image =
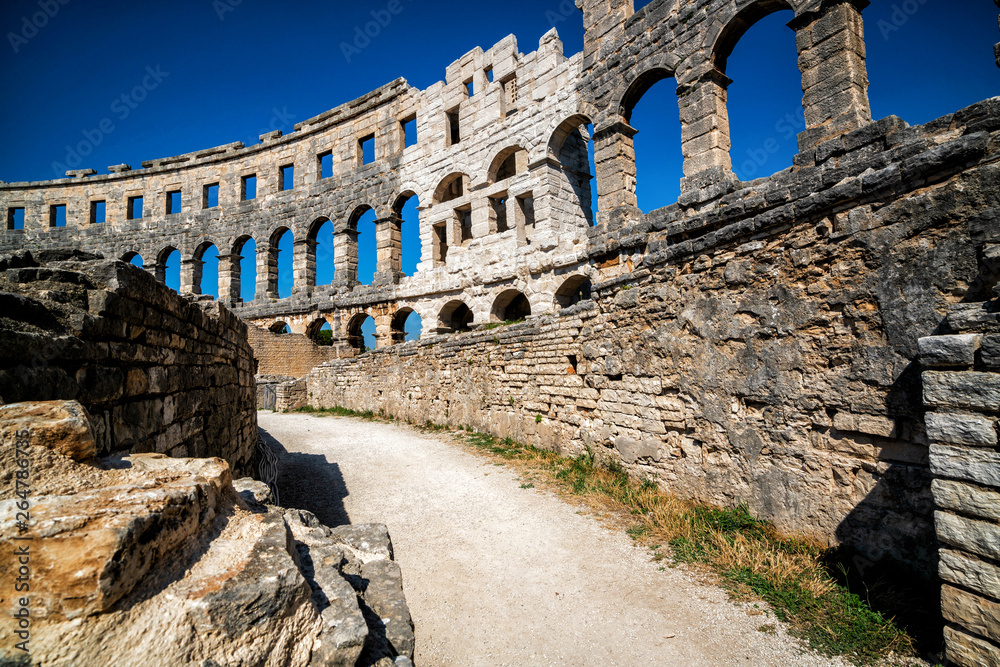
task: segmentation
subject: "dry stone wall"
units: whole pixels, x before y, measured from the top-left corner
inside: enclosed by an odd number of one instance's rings
[[[295,377],[303,377],[313,368],[327,361],[337,358],[337,350],[331,347],[318,346],[303,334],[279,334],[254,326],[248,326],[248,338],[258,364],[257,373],[261,375],[285,375]]]
[[[244,323],[218,302],[186,300],[133,265],[76,254],[0,255],[0,402],[13,403],[62,399],[79,401],[91,414],[98,454],[156,452],[175,456],[220,456],[238,471],[250,470],[257,441],[255,366]]]

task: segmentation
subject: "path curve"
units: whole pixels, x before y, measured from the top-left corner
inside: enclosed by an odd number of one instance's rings
[[[307,509],[329,524],[378,522],[387,524],[403,574],[405,592],[417,630],[417,666],[675,666],[772,665],[781,667],[847,664],[805,651],[779,627],[777,634],[766,634],[757,628],[777,622],[769,616],[748,614],[752,607],[731,603],[720,589],[700,583],[682,568],[660,570],[646,549],[634,546],[630,539],[551,493],[537,489],[522,489],[518,474],[467,451],[444,438],[405,426],[353,419],[259,413],[260,426],[283,448],[280,485],[282,505]]]

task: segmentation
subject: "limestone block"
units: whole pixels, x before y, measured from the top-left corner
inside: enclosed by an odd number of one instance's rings
[[[972,372],[929,371],[922,375],[924,387],[924,403],[928,406],[972,409],[992,412],[1000,410],[1000,374]]]
[[[959,414],[933,413],[926,413],[925,422],[928,438],[933,443],[970,446],[977,447],[996,447],[998,443],[998,438],[995,424],[993,420],[983,417]]]
[[[978,559],[958,551],[942,548],[939,552],[939,575],[943,580],[1000,600],[1000,567],[992,563]]]
[[[961,448],[939,445],[931,445],[930,450],[931,471],[937,476],[971,481],[995,487],[1000,487],[1000,453],[992,450],[976,448]]]
[[[1000,491],[949,480],[935,479],[932,483],[932,489],[934,500],[938,507],[969,515],[1000,522]]]
[[[946,626],[944,630],[946,649],[945,655],[950,662],[961,667],[1000,667],[1000,645],[975,636],[953,626]]]
[[[0,444],[13,447],[18,438],[17,433],[26,432],[26,439],[29,444],[45,447],[63,454],[79,462],[91,460],[96,456],[95,438],[87,411],[77,401],[48,401],[44,402],[18,403],[0,406]]]
[[[403,591],[402,573],[398,564],[390,560],[380,560],[365,563],[361,568],[362,578],[368,582],[363,591],[365,602],[383,619],[386,642],[394,653],[405,656],[412,659],[415,647],[414,626]]]
[[[973,334],[963,335],[932,336],[919,339],[918,343],[921,363],[926,367],[945,366],[971,366],[975,363],[975,352],[979,347],[982,336]]]
[[[971,519],[942,511],[935,511],[935,524],[939,541],[978,555],[996,560],[1000,560],[1000,524]]]
[[[860,415],[844,412],[838,412],[834,417],[833,423],[835,428],[841,431],[857,432],[889,438],[897,437],[898,433],[895,421],[888,418],[872,415]]]

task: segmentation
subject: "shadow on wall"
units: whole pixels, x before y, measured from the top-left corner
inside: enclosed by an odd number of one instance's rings
[[[260,434],[264,441],[278,457],[278,475],[277,486],[282,507],[305,510],[313,513],[321,523],[331,528],[352,523],[342,500],[349,494],[339,467],[336,463],[328,463],[324,455],[290,452],[276,439],[261,427]]]

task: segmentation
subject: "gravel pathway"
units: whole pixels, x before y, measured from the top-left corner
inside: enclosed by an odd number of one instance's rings
[[[281,447],[281,504],[310,510],[328,524],[379,522],[387,524],[403,574],[405,591],[416,628],[418,666],[601,666],[846,665],[808,652],[769,615],[762,615],[751,606],[731,603],[720,589],[700,583],[682,568],[664,568],[622,533],[605,527],[595,517],[543,490],[522,488],[518,474],[467,451],[443,438],[402,425],[367,422],[355,419],[260,413],[260,425]]]

